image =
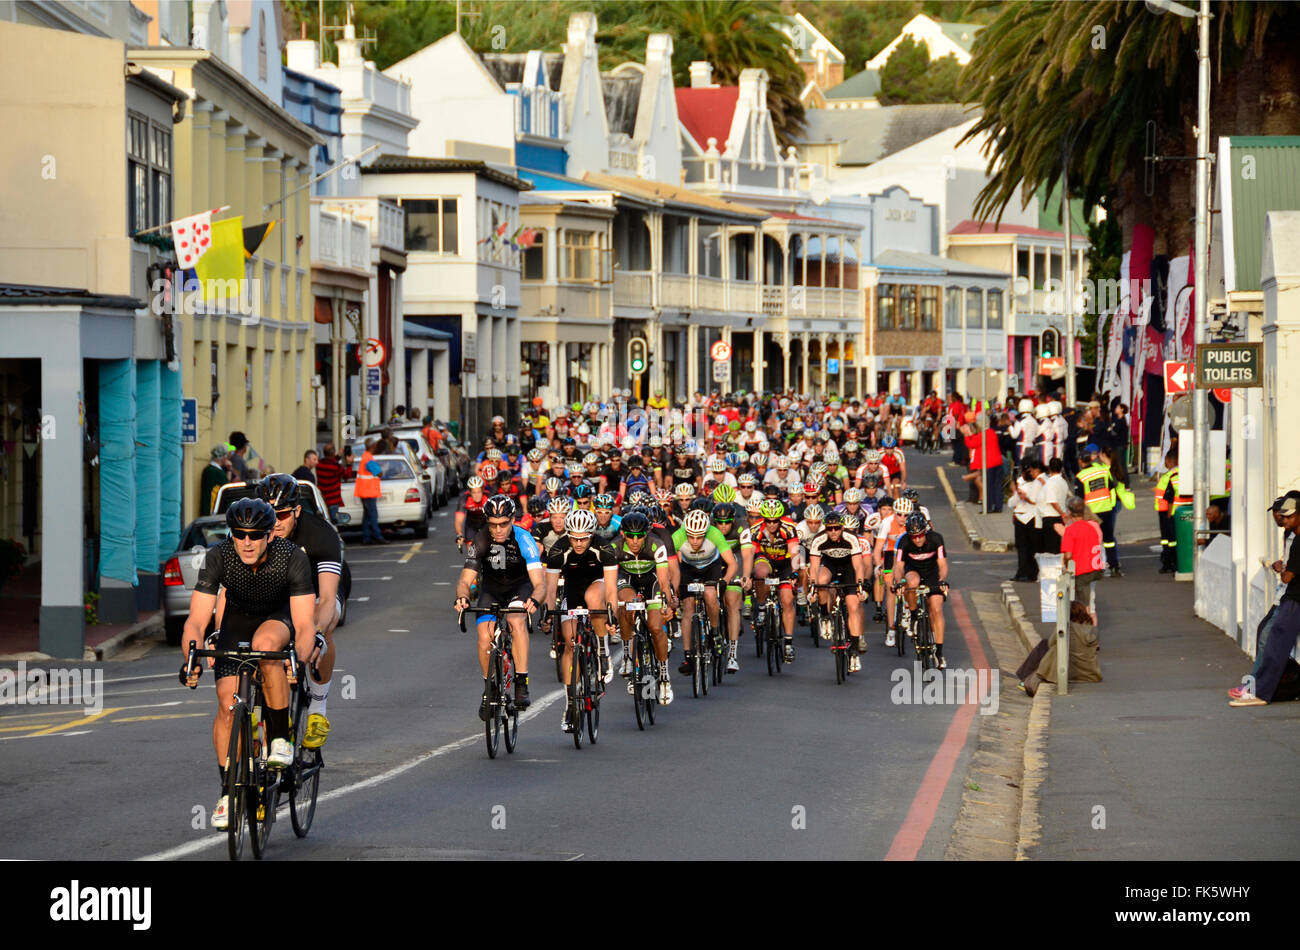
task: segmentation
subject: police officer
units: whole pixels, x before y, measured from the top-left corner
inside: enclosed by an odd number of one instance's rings
[[[1031,458],[1041,463],[1041,452],[1036,451],[1036,442],[1040,428],[1034,417],[1034,405],[1031,399],[1026,398],[1019,400],[1018,409],[1019,415],[1015,422],[1010,426],[1009,433],[1016,443],[1016,465],[1022,465]]]
[[[1154,489],[1155,499],[1155,509],[1158,515],[1161,543],[1161,565],[1159,574],[1176,573],[1176,539],[1171,511],[1174,499],[1178,493],[1178,476],[1177,453],[1169,452],[1165,457],[1166,471],[1159,476]]]
[[[1116,493],[1116,483],[1109,467],[1097,461],[1098,446],[1090,443],[1084,450],[1080,459],[1081,469],[1075,478],[1084,501],[1098,517],[1102,526],[1103,543],[1110,577],[1123,577],[1119,564],[1114,532]]]

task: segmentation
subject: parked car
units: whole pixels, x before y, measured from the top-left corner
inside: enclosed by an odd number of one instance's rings
[[[468,480],[474,473],[475,468],[474,461],[456,437],[446,432],[440,442],[440,446],[445,448],[451,457],[453,467],[456,469],[458,477],[458,491],[463,491]]]
[[[177,549],[162,563],[164,619],[166,637],[168,645],[179,645],[190,608],[191,597],[207,549],[225,540],[229,535],[224,513],[234,501],[255,495],[256,483],[232,482],[219,488],[216,503],[216,513],[195,519],[184,529]],[[309,481],[299,479],[299,504],[307,511],[322,515],[328,521],[327,512],[317,486]],[[338,626],[345,624],[351,583],[350,569],[346,559],[346,547],[340,536],[340,544],[344,554],[340,583],[343,606]],[[206,628],[210,631],[215,624],[212,618]],[[346,523],[348,519],[340,513],[340,523]]]
[[[396,454],[404,455],[417,473],[417,478],[427,513],[426,518],[432,517],[432,512],[435,505],[434,485],[433,476],[427,466],[422,465],[414,450],[410,444],[398,439]],[[355,444],[351,447],[354,457],[358,462],[364,451],[364,442]]]
[[[432,508],[441,508],[454,496],[455,490],[452,476],[441,455],[433,449],[424,436],[420,426],[387,426],[399,441],[410,447],[416,458],[432,478]],[[365,436],[378,436],[383,432],[383,427],[374,427],[366,431]],[[359,458],[359,454],[354,446],[354,456]]]
[[[419,470],[419,465],[407,446],[403,453],[372,456],[380,466],[381,495],[378,500],[378,518],[380,527],[412,527],[417,538],[427,538],[429,510],[426,494],[427,488],[420,478],[429,479],[427,473]],[[353,527],[361,525],[364,512],[361,503],[354,495],[352,482],[347,482],[342,493],[344,504],[339,513],[348,513]],[[353,449],[359,461],[362,452]]]

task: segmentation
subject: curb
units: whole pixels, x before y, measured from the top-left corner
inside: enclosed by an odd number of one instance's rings
[[[1023,769],[1020,820],[1016,846],[1016,860],[1029,860],[1025,850],[1038,844],[1041,827],[1039,807],[1039,795],[1047,774],[1047,744],[1051,710],[1051,699],[1056,693],[1055,684],[1043,683],[1035,693],[1028,723],[1023,755]],[[1041,638],[1036,629],[1028,618],[1023,601],[1009,580],[1001,583],[1003,605],[1027,653]]]
[[[122,651],[129,645],[141,639],[161,637],[164,626],[164,611],[158,610],[153,616],[118,633],[94,647],[87,647],[85,659],[100,662],[106,661]]]
[[[954,510],[959,524],[972,546],[977,550],[992,552],[1005,552],[1014,549],[1014,545],[1003,541],[985,538],[980,533],[964,503],[959,503],[957,499],[942,465],[936,469],[939,480],[951,506]]]

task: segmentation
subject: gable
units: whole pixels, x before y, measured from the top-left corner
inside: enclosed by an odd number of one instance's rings
[[[734,86],[703,89],[698,88],[676,89],[675,94],[679,121],[696,143],[700,152],[707,151],[709,137],[716,138],[719,152],[725,150],[739,96],[739,88]]]

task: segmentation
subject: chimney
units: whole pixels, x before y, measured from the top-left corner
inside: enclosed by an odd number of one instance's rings
[[[343,36],[336,41],[338,52],[338,64],[340,68],[350,65],[359,65],[363,63],[363,57],[361,51],[361,41],[357,39],[354,25],[350,21],[345,25]]]
[[[661,64],[671,70],[671,61],[673,50],[673,42],[670,34],[653,34],[648,37],[645,63],[648,69],[653,64]]]
[[[320,68],[319,50],[315,41],[307,38],[306,31],[307,25],[305,21],[301,25],[301,35],[299,40],[291,40],[286,43],[287,61],[288,68],[305,73],[310,73]]]
[[[712,73],[712,65],[706,61],[694,61],[689,65],[690,84],[691,88],[716,88],[711,79]]]

